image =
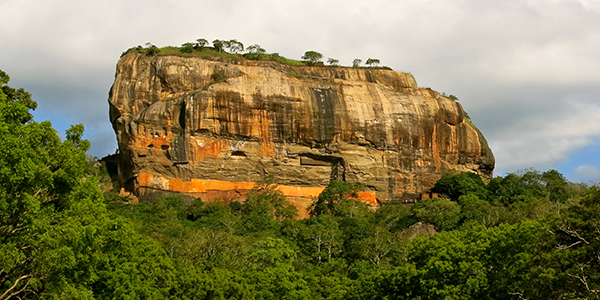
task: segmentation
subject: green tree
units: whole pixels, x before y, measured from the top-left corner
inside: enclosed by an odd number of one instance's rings
[[[241,221],[239,225],[239,231],[246,233],[274,232],[280,225],[280,221],[288,219],[294,219],[297,215],[297,210],[293,205],[288,202],[281,192],[277,190],[272,177],[269,177],[258,183],[247,195],[247,200],[241,205],[240,210],[242,214]]]
[[[313,65],[320,61],[323,57],[324,56],[320,53],[315,51],[306,51],[302,57],[300,58],[302,59],[308,63],[309,65]]]
[[[220,52],[218,53],[222,52],[223,49],[225,45],[225,42],[227,41],[216,39],[212,41],[212,43],[214,48]]]
[[[343,234],[334,218],[329,215],[323,214],[306,220],[306,226],[301,233],[301,235],[304,240],[305,250],[309,256],[319,262],[330,261],[342,251],[343,241],[342,235]]]
[[[327,61],[329,65],[334,66],[339,66],[339,60],[334,58],[328,58],[328,61]]]
[[[171,281],[169,263],[161,249],[151,242],[145,241],[125,223],[118,219],[112,219],[106,211],[96,180],[92,177],[86,177],[86,150],[90,143],[80,138],[84,127],[78,124],[67,131],[67,140],[61,141],[49,122],[36,123],[29,111],[37,106],[23,89],[14,89],[8,86],[9,76],[0,70],[0,133],[3,137],[0,141],[0,299],[35,297],[61,299],[91,299],[95,297],[157,297],[164,294]]]
[[[526,222],[509,226],[505,224],[492,228],[486,228],[480,225],[453,231],[441,232],[429,238],[419,238],[414,241],[409,250],[408,263],[384,273],[378,285],[378,297],[389,299],[415,298],[422,299],[519,299],[519,295],[531,300],[530,295],[523,295],[525,289],[532,287],[528,285],[533,274],[529,271],[536,266],[539,246],[545,233],[540,224],[533,222]]]
[[[70,129],[66,130],[66,139],[72,143],[75,147],[85,152],[86,151],[91,147],[91,143],[88,141],[81,138],[83,136],[84,132],[84,128],[83,124],[78,124],[76,125],[71,125]]]
[[[180,51],[184,53],[192,53],[195,47],[195,45],[194,43],[186,42],[187,43],[183,43],[181,48]]]
[[[394,232],[403,230],[414,224],[418,222],[418,221],[413,214],[410,206],[406,205],[383,205],[377,209],[374,215],[375,222],[379,226],[387,227],[389,231]]]
[[[258,44],[254,44],[247,47],[246,50],[249,53],[258,54],[262,54],[266,53],[266,50],[259,45]]]
[[[453,201],[457,201],[461,195],[471,194],[475,194],[481,199],[488,199],[488,192],[487,187],[479,175],[471,172],[461,172],[457,174],[453,173],[444,174],[441,179],[436,182],[432,190],[434,192],[446,195]]]
[[[194,48],[196,49],[200,49],[200,50],[204,48],[209,43],[206,39],[202,38],[198,39],[197,38],[195,45],[194,43]]]
[[[357,68],[361,66],[360,65],[362,62],[362,60],[360,59],[354,59],[352,65],[353,68]]]
[[[380,62],[380,60],[375,58],[368,58],[366,62],[367,65],[372,66],[377,66]]]
[[[401,239],[393,234],[386,228],[381,226],[377,226],[368,237],[367,237],[361,242],[364,246],[362,256],[373,265],[378,266],[387,265],[392,252],[400,248],[399,242]]]
[[[146,49],[146,54],[149,56],[155,56],[159,54],[160,52],[160,48],[159,48],[155,45],[149,42],[148,42],[145,44],[147,48]]]
[[[541,179],[545,184],[546,189],[548,194],[548,199],[553,202],[565,202],[569,198],[570,194],[569,184],[565,177],[560,173],[553,169],[542,173]]]
[[[461,210],[459,205],[455,202],[451,202],[442,198],[433,198],[435,199],[430,199],[419,202],[413,205],[412,210],[416,217],[423,222],[433,224],[437,230],[443,230],[445,231],[455,229],[459,224],[461,217]]]
[[[310,299],[310,290],[306,282],[302,277],[302,274],[296,271],[292,264],[297,257],[295,251],[281,239],[267,238],[255,243],[255,250],[251,253],[250,258],[256,262],[256,265],[248,271],[248,277],[255,287],[254,296],[259,299]]]
[[[229,49],[230,53],[239,53],[244,51],[244,47],[243,44],[235,39],[231,39],[233,40],[226,41],[226,47]]]
[[[458,101],[459,100],[458,97],[452,94],[447,94],[443,92],[442,95],[442,96],[454,101]],[[466,115],[466,112],[465,113]]]
[[[242,210],[247,214],[255,212],[262,213],[271,216],[275,219],[280,221],[288,219],[294,219],[297,215],[297,209],[287,201],[285,197],[280,191],[276,189],[276,186],[273,182],[273,177],[268,177],[258,183],[247,195],[247,200],[243,205]]]
[[[593,186],[580,202],[572,206],[563,213],[561,217],[550,229],[553,238],[548,246],[551,252],[544,264],[547,268],[541,274],[546,276],[546,280],[539,282],[545,292],[544,296],[556,299],[597,299],[600,289],[600,190],[599,186]],[[552,179],[561,181],[560,178]]]
[[[356,199],[358,196],[358,191],[362,191],[363,187],[359,184],[335,180],[331,180],[327,187],[319,195],[316,201],[312,205],[310,209],[310,215],[315,216],[325,214],[329,214],[339,216],[356,214],[363,205],[358,201],[348,198],[352,198]]]

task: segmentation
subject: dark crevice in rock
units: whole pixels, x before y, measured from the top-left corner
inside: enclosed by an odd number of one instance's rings
[[[175,138],[173,144],[172,151],[169,151],[171,156],[171,160],[173,160],[174,164],[181,164],[188,163],[187,152],[186,122],[186,103],[185,101],[180,104],[179,116],[178,119],[180,128],[174,128]]]
[[[321,155],[309,153],[299,153],[301,165],[318,166],[331,166],[331,173],[330,180],[346,181],[345,173],[346,169],[346,164],[344,159],[340,157],[327,155]]]

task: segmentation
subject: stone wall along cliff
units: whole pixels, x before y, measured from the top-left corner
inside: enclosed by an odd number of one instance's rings
[[[149,56],[131,52],[118,61],[115,81],[110,93],[110,118],[117,136],[119,148],[119,180],[123,186],[143,199],[157,193],[174,192],[210,200],[237,201],[256,181],[273,174],[285,195],[301,209],[333,179],[362,183],[366,188],[365,201],[383,201],[399,199],[408,193],[417,193],[430,189],[445,170],[454,169],[492,176],[494,159],[485,139],[479,130],[465,121],[462,106],[430,89],[419,88],[412,74],[380,69],[339,67],[294,67],[271,62],[231,59],[225,61],[173,56]]]

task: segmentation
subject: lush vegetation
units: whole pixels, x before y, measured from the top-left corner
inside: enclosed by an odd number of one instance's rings
[[[169,46],[159,48],[155,45],[149,42],[145,44],[145,47],[140,45],[130,48],[121,54],[121,56],[132,52],[143,53],[150,56],[173,55],[187,57],[201,57],[207,59],[225,59],[229,61],[235,61],[235,59],[244,58],[249,60],[272,61],[291,66],[313,66],[322,60],[323,54],[316,51],[306,51],[300,60],[290,59],[282,56],[277,53],[267,53],[265,49],[258,44],[254,44],[245,48],[242,42],[235,39],[229,40],[223,40],[217,39],[212,42],[212,48],[206,39],[201,38],[193,42],[182,43],[181,47]],[[380,60],[370,58],[365,62],[370,68],[392,70],[391,68],[386,66],[378,67]],[[340,66],[338,59],[333,58],[329,58],[327,63],[331,66]],[[353,68],[366,68],[360,66],[361,60],[356,58],[353,63]]]
[[[600,293],[600,187],[571,183],[555,170],[543,172],[530,170],[488,180],[471,173],[449,173],[436,183],[434,191],[449,197],[426,200],[413,205],[388,205],[375,210],[351,199],[362,187],[346,182],[332,181],[315,202],[311,218],[297,220],[295,210],[267,179],[249,193],[245,202],[226,205],[220,202],[205,203],[198,199],[187,207],[178,197],[163,197],[151,203],[130,204],[127,199],[103,187],[109,185],[99,164],[85,157],[90,144],[81,138],[84,127],[77,125],[68,130],[65,141],[60,140],[49,122],[36,123],[29,112],[37,106],[28,93],[8,86],[8,75],[0,72],[0,225],[0,299],[388,299],[597,299]]]

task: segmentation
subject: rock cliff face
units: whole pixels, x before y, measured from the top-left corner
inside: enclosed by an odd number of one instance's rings
[[[494,158],[483,135],[465,120],[461,105],[430,89],[418,88],[413,75],[388,70],[344,67],[294,67],[271,62],[238,59],[225,61],[173,56],[152,57],[137,53],[131,53],[122,57],[117,65],[116,78],[109,97],[110,116],[119,144],[119,181],[129,190],[142,198],[163,192],[176,192],[210,201],[219,198],[225,201],[234,201],[266,175],[274,175],[283,193],[299,207],[304,207],[333,179],[362,183],[368,191],[360,197],[370,202],[400,199],[405,193],[418,193],[432,187],[446,169],[456,169],[492,176]]]

